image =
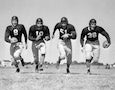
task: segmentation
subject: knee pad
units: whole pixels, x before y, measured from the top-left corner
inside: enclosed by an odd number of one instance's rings
[[[86,59],[90,60],[91,58],[92,60],[92,56],[86,56]]]
[[[92,46],[90,44],[86,44],[85,47],[85,55],[86,59],[90,60],[92,57]]]
[[[21,52],[22,51],[18,50],[14,52],[14,58],[19,58],[21,53]]]
[[[66,59],[65,58],[65,56],[60,56],[59,58],[62,60]]]
[[[40,46],[40,52],[41,54],[45,54],[46,52],[46,47],[45,43],[41,43]]]

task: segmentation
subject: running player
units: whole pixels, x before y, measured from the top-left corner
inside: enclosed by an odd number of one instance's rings
[[[67,61],[67,70],[66,68],[67,73],[70,73],[69,67],[70,69],[70,65],[72,62],[72,50],[71,39],[76,39],[76,32],[74,26],[68,23],[68,19],[66,17],[62,17],[61,20],[61,22],[57,23],[54,29],[53,33],[52,38],[54,38],[55,31],[58,30],[59,30],[59,34],[60,33],[58,46],[59,52],[60,53],[59,58],[57,62],[57,67],[56,65],[57,69],[59,69],[59,65],[61,61],[62,60],[66,59]]]
[[[45,41],[49,41],[50,39],[50,35],[49,28],[47,26],[43,25],[43,20],[40,18],[39,17],[36,21],[36,24],[31,26],[29,32],[29,40],[32,41],[32,50],[34,58],[35,66],[36,64],[35,71],[39,72],[37,71],[43,71],[43,68],[42,67],[44,62],[46,51],[46,46]],[[40,53],[40,58],[39,56]]]
[[[27,35],[24,25],[20,24],[19,25],[18,17],[17,16],[13,16],[11,20],[11,24],[13,25],[9,25],[6,29],[5,34],[5,41],[11,44],[10,49],[10,55],[11,55],[13,60],[13,64],[14,64],[16,68],[16,72],[20,72],[20,71],[17,60],[21,60],[22,65],[24,66],[24,61],[22,57],[21,56],[22,50],[24,47],[23,43],[22,45],[22,39],[21,41],[22,35],[23,33],[25,40],[25,45],[27,49]]]
[[[87,73],[90,74],[90,65],[92,61],[94,62],[98,62],[100,54],[100,48],[99,37],[98,39],[99,34],[101,34],[106,37],[107,40],[104,46],[107,46],[104,48],[108,48],[109,47],[111,43],[110,38],[107,32],[101,27],[96,25],[96,20],[95,19],[91,19],[89,22],[89,26],[83,29],[81,34],[81,38],[80,41],[82,49],[84,48],[85,52],[86,62],[87,69]],[[84,39],[86,36],[86,42]],[[84,44],[85,42],[85,46]]]

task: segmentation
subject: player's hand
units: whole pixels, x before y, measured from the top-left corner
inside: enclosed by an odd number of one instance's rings
[[[37,42],[39,39],[41,39],[41,36],[39,34],[36,39]]]
[[[43,47],[42,43],[41,45],[36,45],[36,48],[41,49],[39,48]]]
[[[107,48],[112,44],[110,43],[109,42]]]
[[[45,36],[45,40],[48,41],[50,40],[50,37],[49,36]]]
[[[18,42],[18,39],[14,37],[13,36],[10,40],[11,43],[15,43]]]
[[[54,37],[54,35],[52,35],[52,40]]]
[[[70,35],[71,34],[66,34],[62,35],[63,40],[64,39],[67,39]]]

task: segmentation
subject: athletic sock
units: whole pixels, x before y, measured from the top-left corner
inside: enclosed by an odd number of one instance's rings
[[[71,66],[68,64],[67,65],[67,70],[66,68],[67,73],[70,73],[69,67]]]

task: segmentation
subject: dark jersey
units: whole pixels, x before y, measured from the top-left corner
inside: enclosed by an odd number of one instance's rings
[[[36,41],[37,36],[40,35],[41,35],[41,38],[38,40],[42,40],[46,37],[44,36],[49,36],[50,38],[50,34],[49,29],[48,27],[44,25],[40,27],[36,26],[38,25],[34,25],[30,27],[29,34],[29,40],[34,41]]]
[[[83,42],[86,35],[86,41],[89,41],[94,42],[98,40],[99,33],[106,37],[107,40],[110,44],[110,38],[108,34],[102,27],[96,26],[94,30],[90,30],[90,29],[91,28],[87,27],[82,30],[81,36],[81,40],[79,41],[81,41],[81,45],[83,45]]]
[[[11,25],[6,28],[5,37],[5,41],[10,43],[10,39],[8,39],[14,37],[17,38],[18,42],[21,42],[22,34],[24,34],[26,44],[27,42],[27,35],[24,25],[20,24],[18,24],[18,25],[14,27]]]
[[[55,32],[58,28],[59,32],[59,35],[60,33],[59,39],[64,39],[61,37],[65,34],[72,34],[72,36],[67,39],[76,39],[76,32],[74,26],[70,24],[67,24],[64,28],[64,25],[63,27],[61,23],[57,23],[54,29],[53,34],[53,36]]]

